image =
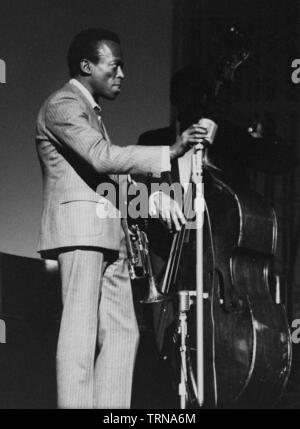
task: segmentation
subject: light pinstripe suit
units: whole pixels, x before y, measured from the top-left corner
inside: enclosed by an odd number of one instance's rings
[[[45,101],[38,115],[36,141],[43,174],[43,210],[38,250],[48,257],[58,257],[61,271],[63,301],[64,305],[57,351],[58,406],[62,408],[126,408],[130,407],[132,376],[139,335],[134,310],[126,257],[126,252],[120,219],[108,217],[102,220],[96,215],[96,204],[105,204],[96,191],[99,183],[112,180],[110,174],[150,174],[160,176],[163,147],[120,147],[111,144],[105,130],[100,127],[97,116],[88,100],[78,88],[69,83]]]

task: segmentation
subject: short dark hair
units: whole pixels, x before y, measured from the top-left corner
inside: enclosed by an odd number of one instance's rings
[[[85,30],[84,30],[77,34],[71,43],[68,51],[67,62],[68,60],[69,73],[70,77],[74,77],[80,74],[80,61],[83,59],[87,59],[96,64],[98,63],[99,59],[98,51],[97,51],[100,41],[112,41],[116,43],[120,44],[120,39],[118,35],[108,30],[101,28],[90,28]]]

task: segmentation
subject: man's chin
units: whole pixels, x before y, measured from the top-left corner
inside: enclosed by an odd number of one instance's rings
[[[121,88],[119,87],[115,87],[114,90],[115,97],[116,97],[120,94],[121,90]]]
[[[102,95],[102,99],[103,97],[104,99],[112,101],[116,99],[119,94],[119,92],[115,92],[113,93]]]

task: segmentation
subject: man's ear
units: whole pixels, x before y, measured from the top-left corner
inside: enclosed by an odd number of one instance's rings
[[[91,73],[90,62],[88,60],[84,59],[83,58],[80,62],[80,69],[82,74],[86,75],[90,75]]]

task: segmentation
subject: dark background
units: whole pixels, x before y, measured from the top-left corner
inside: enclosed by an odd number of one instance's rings
[[[100,26],[116,31],[121,37],[124,55],[126,77],[122,92],[117,101],[104,103],[104,116],[112,141],[118,144],[134,144],[142,132],[152,127],[162,126],[169,121],[168,95],[171,70],[171,42],[172,0],[61,0],[2,0],[0,4],[0,56],[6,63],[6,84],[0,84],[0,244],[0,251],[21,255],[37,257],[36,246],[41,210],[41,174],[35,150],[34,134],[36,116],[42,102],[55,90],[62,86],[68,78],[66,54],[70,42],[76,33],[87,27]]]

